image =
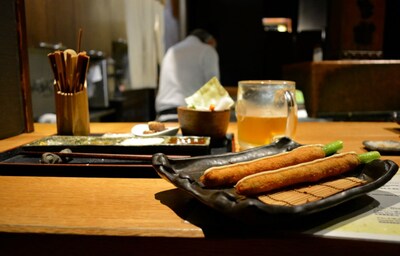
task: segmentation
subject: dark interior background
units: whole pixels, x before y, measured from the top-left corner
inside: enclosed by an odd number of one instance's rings
[[[325,38],[322,37],[322,31],[318,30],[297,32],[298,22],[303,17],[313,17],[317,28],[328,26],[328,16],[332,14],[329,9],[332,0],[318,0],[318,6],[310,6],[299,13],[299,0],[270,1],[266,0],[189,0],[187,4],[187,31],[200,27],[208,30],[219,40],[217,49],[220,58],[221,76],[221,83],[227,86],[236,86],[239,80],[252,79],[282,79],[282,66],[286,64],[312,60],[313,47],[319,43],[324,50],[324,59],[335,59],[337,56],[330,56],[326,43],[329,34],[327,32]],[[394,0],[386,0],[383,54],[383,59],[400,59],[400,53],[398,49],[400,42],[394,35],[398,32],[400,25],[400,1]],[[292,19],[293,33],[265,32],[261,21],[262,17],[284,17]]]
[[[218,41],[217,50],[220,56],[221,84],[228,87],[236,87],[239,80],[254,79],[282,79],[286,78],[294,80],[293,76],[288,77],[283,71],[298,63],[308,65],[313,58],[314,47],[319,46],[323,49],[323,60],[335,60],[348,58],[342,51],[368,50],[367,56],[349,56],[354,59],[400,59],[398,32],[400,25],[400,0],[213,0],[171,0],[175,18],[182,18],[180,11],[185,8],[186,18],[181,20],[186,33],[195,28],[202,27],[214,34]],[[65,33],[65,31],[77,31],[81,27],[86,28],[82,48],[98,52],[103,52],[105,57],[111,57],[115,71],[109,72],[99,88],[109,88],[109,106],[117,112],[99,120],[106,121],[142,121],[155,119],[154,101],[155,89],[149,88],[145,90],[119,91],[119,85],[123,84],[126,76],[126,57],[127,53],[125,15],[120,15],[124,10],[123,0],[72,0],[68,1],[58,0],[25,0],[27,15],[27,40],[29,48],[30,79],[33,102],[34,117],[50,110],[52,105],[43,99],[53,100],[52,93],[46,90],[52,84],[53,79],[47,58],[48,48],[38,48],[41,41],[53,44],[60,42],[67,46],[74,46],[77,41],[77,33]],[[283,17],[292,19],[292,33],[265,32],[261,19],[265,17]],[[379,29],[374,32],[372,43],[359,47],[354,40],[354,29],[363,21],[371,22]],[[304,88],[305,71],[301,71],[297,84],[299,89]],[[374,14],[366,20],[361,18],[361,6],[366,6],[366,12]],[[91,104],[91,109],[101,113],[105,105]],[[99,94],[99,102],[106,103],[105,94]],[[35,58],[35,54],[40,55],[40,59]],[[379,86],[370,82],[370,86]],[[60,10],[64,15],[60,16]],[[379,52],[379,56],[374,53]]]

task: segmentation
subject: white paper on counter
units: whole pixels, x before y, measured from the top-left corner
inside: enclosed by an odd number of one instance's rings
[[[219,111],[229,109],[235,104],[233,100],[225,89],[220,83],[216,77],[213,77],[204,85],[197,91],[192,95],[184,99],[188,107],[193,108],[197,110],[210,110],[210,106],[213,105],[215,111]]]
[[[328,225],[320,230],[317,228],[310,230],[304,233],[311,234],[321,235],[329,237],[342,237],[360,239],[366,239],[392,241],[400,242],[400,175],[398,172],[389,182],[377,190],[368,193],[369,196],[376,200],[380,204],[367,206],[367,207],[371,208],[365,212],[350,218],[343,216],[342,220],[337,220],[332,225]]]

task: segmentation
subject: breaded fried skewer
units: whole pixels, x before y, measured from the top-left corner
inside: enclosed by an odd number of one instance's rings
[[[336,176],[353,170],[362,163],[366,163],[379,158],[380,154],[376,151],[372,151],[364,154],[358,155],[353,152],[342,153],[333,155],[325,158],[319,159],[309,162],[283,168],[272,171],[263,172],[251,175],[239,180],[235,187],[236,192],[239,194],[249,196],[256,195],[297,184],[309,182],[316,182],[325,178]]]
[[[232,186],[235,184],[241,179],[249,175],[265,171],[278,169],[280,168],[314,160],[333,154],[343,147],[343,141],[336,141],[325,145],[317,144],[301,146],[292,150],[292,151],[280,153],[275,155],[259,158],[254,160],[221,166],[212,167],[206,170],[200,178],[200,182],[202,182],[205,187],[211,188]]]

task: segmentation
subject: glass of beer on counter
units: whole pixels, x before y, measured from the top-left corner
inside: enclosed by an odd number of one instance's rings
[[[298,120],[297,115],[297,106],[295,98],[295,81],[273,80],[249,80],[247,81],[239,81],[238,88],[238,92],[236,106],[236,112],[238,131],[238,141],[241,150],[269,144],[282,137],[288,137],[292,138],[295,134]]]

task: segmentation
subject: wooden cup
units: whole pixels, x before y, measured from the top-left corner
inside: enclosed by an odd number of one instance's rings
[[[67,93],[61,92],[56,90],[55,96],[55,100],[57,123],[57,131],[58,135],[70,135],[85,136],[89,135],[90,131],[90,120],[88,102],[87,91],[85,87],[83,90],[75,93]]]
[[[196,110],[185,107],[178,107],[178,117],[181,130],[183,135],[194,136],[208,136],[214,139],[220,139],[225,138],[228,127],[230,120],[230,109],[221,111],[204,111]]]

